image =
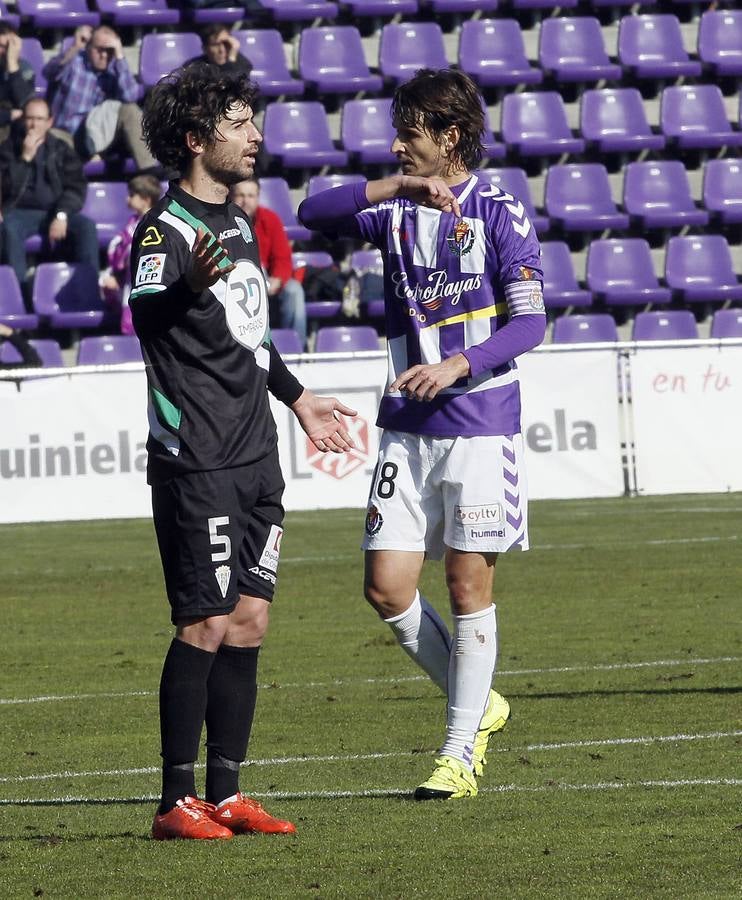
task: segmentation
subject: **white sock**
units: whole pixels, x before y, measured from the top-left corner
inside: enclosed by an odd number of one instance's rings
[[[495,604],[476,613],[454,617],[454,634],[448,674],[448,709],[446,739],[439,754],[459,758],[471,767],[472,762],[473,742],[487,704],[496,662],[497,650],[497,636]]]
[[[442,691],[446,694],[451,640],[447,627],[434,608],[416,591],[415,597],[411,605],[404,613],[384,620],[392,629],[400,645],[405,651],[429,676]]]

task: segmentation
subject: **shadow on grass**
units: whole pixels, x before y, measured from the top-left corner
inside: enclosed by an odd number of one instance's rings
[[[505,692],[508,700],[517,699],[581,699],[591,696],[599,697],[604,696],[640,695],[664,696],[698,694],[715,695],[725,695],[742,693],[742,686],[727,686],[711,688],[677,688],[655,689],[642,688],[626,689],[601,689],[578,691],[522,693]]]

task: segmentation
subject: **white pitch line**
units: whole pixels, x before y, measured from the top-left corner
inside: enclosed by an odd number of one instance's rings
[[[512,793],[535,793],[618,790],[655,788],[670,789],[705,786],[742,787],[742,779],[719,777],[710,778],[667,780],[661,779],[630,782],[565,783],[557,782],[547,785],[536,785],[532,786],[511,784],[481,788],[479,793],[491,794]],[[410,788],[388,788],[356,791],[317,791],[295,792],[284,791],[251,793],[252,797],[269,800],[291,800],[334,799],[410,797]],[[56,798],[20,798],[0,799],[0,806],[56,806],[82,804],[90,805],[134,804],[155,802],[160,799],[159,795],[146,794],[132,797],[95,798],[80,796],[67,796]]]
[[[687,666],[741,662],[742,656],[724,656],[723,657],[707,658],[672,659],[618,663],[535,668],[497,671],[497,678],[529,675],[589,672],[640,669],[645,668]],[[42,695],[24,698],[0,698],[0,706],[28,705],[37,703],[133,697],[147,697],[156,696],[157,691],[127,691],[57,695]],[[278,689],[297,688],[329,688],[357,684],[375,684],[404,683],[430,680],[425,676],[389,676],[360,679],[341,679],[325,682],[294,682],[278,683]],[[276,684],[259,684],[261,690],[276,689]]]
[[[680,733],[671,735],[597,739],[582,741],[531,744],[523,747],[495,748],[489,752],[499,753],[544,751],[601,746],[622,746],[635,744],[648,745],[659,743],[710,740],[742,736],[742,731],[689,734]],[[242,764],[247,768],[251,767],[278,766],[307,763],[349,762],[401,758],[423,755],[418,751],[399,751],[358,754],[305,755],[299,756],[253,759]],[[158,774],[161,767],[150,766],[136,768],[72,772],[42,773],[25,776],[0,776],[0,783],[23,783],[89,777],[121,777],[144,774]],[[204,763],[196,764],[195,769],[205,769]]]

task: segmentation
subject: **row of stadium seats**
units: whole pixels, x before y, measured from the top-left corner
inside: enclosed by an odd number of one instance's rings
[[[552,226],[567,230],[611,227],[625,230],[630,222],[643,230],[706,226],[712,218],[724,226],[742,222],[742,162],[738,159],[714,159],[705,164],[702,191],[702,209],[696,205],[684,165],[676,160],[632,163],[625,167],[623,181],[623,212],[619,212],[611,197],[611,187],[605,170],[599,163],[553,167],[547,175],[544,202],[545,215],[536,212],[526,174],[521,168],[483,169],[480,174],[495,186],[518,197],[539,234],[546,234]],[[122,228],[132,213],[126,204],[128,190],[126,182],[89,182],[82,212],[95,222],[101,247],[105,247]],[[308,239],[312,234],[298,224],[288,183],[282,178],[266,178],[261,180],[261,203],[278,213],[292,239]],[[319,175],[311,177],[307,186],[307,196],[336,186],[365,180],[361,175]],[[41,238],[34,236],[27,240],[28,252],[37,252]]]
[[[631,330],[631,339],[638,341],[694,340],[699,337],[698,326],[692,313],[686,309],[657,312],[641,312],[636,315]],[[555,320],[551,339],[553,343],[615,342],[620,339],[615,319],[608,313],[564,315]],[[142,362],[142,355],[138,339],[134,336],[119,335],[82,337],[79,343],[76,356],[76,365],[105,365]],[[378,331],[370,325],[332,326],[318,328],[314,349],[316,353],[375,351],[381,348]],[[742,338],[742,309],[726,309],[715,312],[710,327],[709,337],[713,339]],[[62,367],[66,364],[59,344],[55,339],[32,339],[31,344],[38,352],[44,367]],[[299,335],[291,329],[274,329],[270,336],[280,352],[285,355],[304,353]],[[10,344],[6,342],[0,346],[0,363],[7,365],[21,362],[20,353]]]
[[[584,17],[546,19],[540,29],[538,67],[528,60],[521,29],[516,19],[468,20],[461,26],[456,60],[448,58],[440,25],[434,22],[387,24],[381,31],[378,55],[379,74],[371,73],[359,31],[353,25],[305,29],[301,34],[297,55],[298,78],[287,67],[282,36],[274,29],[235,30],[233,34],[254,66],[253,76],[265,95],[301,95],[308,89],[323,94],[380,93],[386,85],[404,83],[420,66],[445,67],[454,62],[485,87],[540,84],[545,78],[561,82],[616,81],[626,77],[644,79],[696,78],[705,73],[712,78],[742,75],[742,11],[710,11],[702,15],[697,38],[698,60],[691,59],[685,49],[678,19],[671,15],[625,16],[619,30],[617,64],[609,59],[598,19]],[[173,68],[202,53],[201,40],[194,32],[144,34],[140,48],[138,76],[145,89]],[[23,56],[37,71],[37,91],[44,93],[43,52],[37,37],[23,39]]]
[[[418,13],[435,16],[450,13],[459,16],[490,14],[505,8],[515,13],[525,10],[541,10],[553,12],[555,5],[549,0],[411,0],[340,0],[336,2],[321,0],[260,0],[260,7],[247,14],[243,5],[183,10],[176,1],[169,5],[163,0],[93,0],[92,8],[83,0],[15,0],[16,13],[10,13],[4,0],[0,0],[0,17],[11,22],[14,27],[27,23],[38,29],[73,28],[81,24],[97,25],[102,21],[110,21],[119,26],[149,26],[178,24],[182,19],[200,24],[208,22],[233,23],[248,19],[279,25],[286,23],[331,22],[339,16],[350,21],[366,18],[377,20],[395,19],[400,16],[415,17]],[[615,9],[634,6],[654,8],[659,0],[643,0],[637,5],[634,0],[586,0],[585,6],[597,13],[607,7]],[[690,5],[694,8],[719,4],[714,0],[672,0],[664,5],[680,10]],[[582,0],[559,0],[559,10],[574,10]]]
[[[742,302],[742,284],[736,274],[729,245],[722,235],[675,236],[668,241],[664,257],[664,286],[657,278],[649,244],[641,238],[595,240],[588,246],[585,289],[579,286],[567,243],[557,241],[542,242],[542,262],[545,275],[544,294],[547,308],[589,307],[597,303],[609,307],[664,306],[674,301],[686,304]],[[87,329],[100,327],[106,319],[106,311],[100,298],[96,272],[88,265],[59,262],[42,262],[36,269],[32,290],[32,312],[26,311],[15,274],[9,266],[0,266],[0,320],[11,326],[35,330],[41,325],[53,328]],[[380,271],[379,250],[361,250],[351,254],[350,265],[356,272]],[[338,300],[313,301],[306,305],[309,319],[335,318],[340,312],[342,301]],[[293,253],[294,268],[309,265],[322,268],[333,264],[332,256],[320,250]],[[371,319],[383,316],[383,301],[379,299],[368,304],[366,313]]]

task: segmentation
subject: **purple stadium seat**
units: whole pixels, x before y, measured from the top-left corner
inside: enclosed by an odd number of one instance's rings
[[[635,317],[632,330],[632,340],[639,341],[656,341],[698,339],[698,329],[693,313],[688,310],[668,310],[660,311],[639,312]]]
[[[578,164],[553,166],[548,171],[545,188],[545,209],[551,221],[568,231],[593,231],[607,229],[626,229],[630,220],[626,214],[619,212],[613,199],[606,169],[601,163]]]
[[[691,86],[666,87],[662,93],[660,118],[662,131],[679,149],[705,148],[709,149],[727,146],[737,147],[742,145],[742,132],[733,132],[726,113],[722,93],[718,86],[710,84],[700,84]]]
[[[554,77],[560,82],[592,82],[604,79],[619,79],[621,75],[621,67],[611,62],[606,52],[600,24],[596,18],[584,16],[549,18],[543,20],[539,40],[539,61],[544,73]]]
[[[512,0],[513,9],[517,10],[522,9],[548,9],[553,11],[555,7],[553,0]],[[559,4],[559,8],[564,9],[571,9],[578,5],[579,0],[560,0]]]
[[[38,265],[33,283],[32,300],[33,308],[42,321],[54,328],[94,328],[100,326],[104,318],[104,310],[99,292],[97,274],[93,267],[86,264],[70,264],[62,262],[46,262]]]
[[[615,321],[609,313],[591,313],[584,315],[564,315],[555,319],[552,340],[553,344],[605,342],[617,342],[619,338]]]
[[[665,279],[669,287],[678,292],[682,299],[687,303],[742,300],[742,287],[735,273],[728,243],[722,235],[674,236],[668,241],[665,265]]]
[[[32,339],[28,342],[37,352],[41,360],[43,368],[64,368],[64,362],[59,344],[55,339]],[[0,347],[0,362],[5,364],[18,363],[22,362],[22,357],[14,347],[6,341]]]
[[[564,308],[572,306],[585,307],[592,305],[593,299],[590,291],[580,288],[574,270],[571,255],[567,244],[559,241],[541,243],[542,259],[542,267],[544,275],[543,291],[546,308]]]
[[[692,196],[686,171],[682,162],[675,160],[630,163],[625,169],[623,196],[624,209],[641,228],[677,228],[687,226],[703,226],[709,223],[708,212],[697,208]]]
[[[374,248],[369,250],[360,250],[354,251],[351,255],[351,268],[357,273],[361,274],[369,272],[381,275],[383,272],[383,261],[380,249]]]
[[[298,58],[299,73],[306,84],[322,94],[354,94],[361,91],[374,92],[381,90],[383,84],[381,76],[371,74],[365,59],[360,33],[354,26],[329,26],[321,28],[305,28],[301,34]]]
[[[295,101],[280,103],[269,103],[266,108],[263,127],[265,151],[272,156],[279,158],[282,165],[289,168],[316,168],[326,166],[343,166],[347,164],[348,158],[347,152],[335,149],[330,135],[328,121],[323,104],[316,101]]]
[[[633,6],[637,6],[635,0],[588,0],[590,6],[596,9],[603,7],[612,7],[616,8]],[[641,7],[653,5],[659,0],[642,0]]]
[[[701,62],[707,66],[715,76],[733,76],[738,77],[742,75],[742,10],[709,10],[702,15],[698,34],[698,54]]]
[[[195,33],[183,32],[181,33],[148,33],[144,35],[140,49],[139,72],[139,79],[146,89],[151,87],[162,77],[191,59],[202,54],[202,42]]]
[[[0,265],[0,322],[15,329],[23,329],[34,330],[38,328],[39,320],[37,315],[26,312],[20,288],[14,271],[9,265]]]
[[[448,67],[442,32],[440,26],[434,22],[412,22],[396,24],[392,23],[383,26],[379,51],[379,68],[384,77],[390,79],[397,85],[404,83],[413,77],[418,69],[427,67],[435,69]]]
[[[271,329],[270,336],[272,342],[281,355],[292,354],[302,354],[304,350],[301,339],[298,333],[293,329],[288,328],[284,329]]]
[[[453,13],[456,14],[470,14],[496,11],[499,0],[420,0],[421,6],[425,9],[429,9],[432,13],[437,14]]]
[[[223,24],[228,26],[244,19],[246,14],[244,7],[240,6],[221,7],[215,6],[196,9],[184,10],[184,14],[193,25],[198,26],[213,23]]]
[[[525,171],[519,168],[510,167],[508,168],[491,168],[483,169],[478,172],[481,179],[494,185],[506,192],[511,194],[523,203],[527,215],[539,234],[547,231],[549,227],[548,217],[537,214],[531,196],[527,177]]]
[[[716,159],[707,161],[704,169],[703,192],[703,200],[705,208],[725,225],[742,223],[742,160],[735,158],[733,159]]]
[[[710,332],[710,338],[742,338],[742,309],[736,309],[730,308],[716,311],[713,316]]]
[[[45,98],[47,91],[47,81],[43,74],[43,70],[45,63],[43,49],[39,40],[33,37],[21,38],[21,58],[31,65],[35,73],[35,96]]]
[[[326,327],[318,328],[315,348],[315,352],[345,352],[371,350],[379,350],[379,337],[376,329],[371,326],[358,325],[349,327],[344,326]]]
[[[642,79],[673,79],[683,76],[695,77],[701,75],[702,67],[700,62],[691,60],[684,46],[680,23],[675,15],[647,15],[625,15],[620,22],[618,44],[618,58],[625,71],[635,77]]]
[[[394,164],[398,161],[390,148],[396,136],[396,132],[392,125],[390,114],[391,99],[387,98],[353,100],[345,103],[342,111],[341,138],[344,149],[356,160],[363,165],[384,164],[389,165]]]
[[[307,187],[307,197],[338,186],[363,182],[367,180],[365,176],[358,173],[352,173],[350,174],[340,174],[318,175],[310,177]]]
[[[519,23],[513,19],[496,19],[476,20],[472,19],[464,22],[461,29],[458,53],[459,67],[468,74],[482,87],[540,83],[543,79],[543,73],[531,65],[527,58]]]
[[[558,155],[566,153],[582,153],[586,147],[583,139],[574,137],[567,121],[566,109],[561,96],[555,92],[525,92],[520,94],[509,93],[503,98],[501,131],[504,140],[509,149],[522,156],[539,156]]]
[[[309,320],[333,318],[341,313],[342,299],[326,301],[306,301],[306,313]],[[299,269],[304,266],[312,266],[318,268],[322,268],[334,265],[332,258],[329,253],[321,251],[307,251],[305,252],[293,252],[292,257],[294,270]]]
[[[17,0],[16,7],[23,18],[31,19],[34,27],[43,29],[48,28],[76,28],[82,25],[97,26],[100,22],[101,18],[99,13],[90,11],[87,6],[85,0]]]
[[[261,4],[271,15],[275,21],[296,22],[313,21],[317,19],[331,20],[337,17],[338,11],[337,2],[324,2],[324,0],[261,0]]]
[[[290,240],[302,240],[309,239],[312,233],[298,222],[295,209],[287,182],[280,178],[260,178],[260,204],[270,209],[279,216]]]
[[[91,336],[81,338],[78,349],[77,365],[110,365],[143,361],[139,339],[134,335],[116,335],[114,336]]]
[[[415,15],[418,10],[418,0],[340,0],[340,5],[352,14],[352,17],[374,17],[391,18],[398,15]]]
[[[629,305],[668,304],[672,300],[671,290],[660,286],[653,266],[649,245],[643,238],[596,240],[589,245],[586,270],[586,279],[589,289],[608,306]]]
[[[507,154],[507,149],[503,143],[497,141],[491,128],[489,111],[483,97],[481,104],[484,117],[484,129],[481,140],[484,152],[484,159],[504,159]]]
[[[103,19],[117,27],[134,26],[170,26],[179,24],[181,16],[179,10],[167,6],[166,0],[95,0],[95,5],[102,15]]]
[[[20,16],[14,13],[9,13],[6,5],[4,2],[0,2],[0,21],[4,22],[17,31],[20,25]]]
[[[88,182],[86,199],[81,212],[95,222],[99,244],[106,247],[111,239],[119,233],[131,215],[131,210],[127,207],[128,189],[126,182]]]
[[[644,150],[660,150],[665,146],[666,140],[663,135],[653,134],[646,117],[642,96],[636,88],[621,88],[619,89],[587,90],[582,96],[580,109],[581,125],[581,132],[589,147],[602,152],[640,152]]]
[[[285,57],[283,41],[280,33],[273,29],[256,29],[254,30],[236,30],[232,34],[240,43],[242,53],[249,59],[253,67],[250,78],[258,84],[262,95],[268,96],[291,95],[298,96],[304,94],[304,85],[302,81],[291,76]]]

